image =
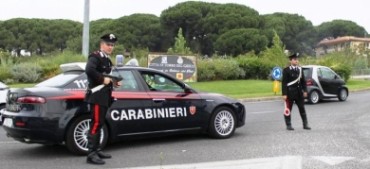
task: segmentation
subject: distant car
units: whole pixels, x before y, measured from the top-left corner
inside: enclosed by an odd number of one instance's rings
[[[302,66],[303,72],[305,77],[308,93],[308,97],[307,99],[309,103],[314,104],[318,103],[320,100],[332,98],[337,98],[341,101],[345,101],[349,94],[347,86],[345,85],[345,81],[337,74],[331,69],[329,67],[316,65],[308,65],[306,66]]]
[[[1,82],[0,83],[0,126],[2,123],[2,109],[5,108],[6,100],[7,93],[9,88],[8,86]]]
[[[219,94],[201,93],[191,88],[186,84],[167,74],[154,69],[131,66],[124,66],[113,70],[112,75],[123,76],[122,86],[113,91],[114,102],[108,111],[105,119],[107,124],[102,130],[101,142],[103,146],[108,142],[113,142],[132,137],[167,135],[173,133],[187,133],[191,132],[206,133],[216,138],[230,138],[234,133],[235,129],[245,124],[245,106],[238,101]],[[3,127],[8,136],[25,143],[58,144],[64,144],[73,154],[87,154],[87,135],[89,128],[90,116],[85,102],[83,101],[87,84],[87,78],[84,72],[85,63],[72,63],[61,65],[63,73],[40,83],[31,88],[17,89],[11,88],[7,98],[6,108],[3,112],[4,123]]]

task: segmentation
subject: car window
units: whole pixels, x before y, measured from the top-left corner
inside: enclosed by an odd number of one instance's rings
[[[326,68],[319,68],[319,70],[320,74],[318,75],[321,75],[322,78],[327,79],[333,79],[335,78],[335,74],[330,69]]]
[[[176,92],[183,92],[184,90],[179,84],[175,82],[171,79],[160,74],[158,74],[151,72],[141,72],[141,75],[151,91],[157,91]]]
[[[123,79],[121,82],[122,84],[119,88],[115,88],[116,91],[138,91],[140,90],[137,82],[134,76],[132,71],[126,70],[124,71],[119,71],[120,76],[124,78]],[[112,75],[117,76],[118,76],[118,72],[113,70]]]
[[[303,74],[305,79],[308,79],[310,74],[310,70],[312,69],[308,68],[303,68]]]
[[[59,87],[64,86],[69,83],[74,79],[81,75],[83,73],[81,72],[65,72],[53,77],[46,80],[34,86],[41,87]]]

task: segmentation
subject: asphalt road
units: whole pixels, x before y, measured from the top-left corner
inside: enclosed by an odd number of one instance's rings
[[[112,159],[106,160],[107,164],[100,166],[86,164],[84,156],[72,156],[63,146],[46,146],[35,144],[23,144],[6,137],[4,130],[0,128],[0,169],[43,169],[58,168],[62,169],[87,168],[120,168],[187,169],[200,168],[259,169],[370,169],[370,116],[369,91],[351,93],[346,103],[335,100],[328,101],[314,105],[306,105],[310,125],[313,129],[309,131],[302,129],[302,124],[296,105],[293,109],[292,120],[294,131],[286,131],[283,119],[283,101],[249,102],[245,103],[247,111],[246,126],[238,128],[233,138],[222,140],[214,139],[200,135],[186,135],[128,141],[111,145],[104,150],[113,155]]]

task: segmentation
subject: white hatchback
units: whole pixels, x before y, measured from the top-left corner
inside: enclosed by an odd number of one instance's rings
[[[0,124],[2,124],[2,109],[5,108],[6,101],[6,97],[9,87],[6,85],[4,83],[0,82]]]

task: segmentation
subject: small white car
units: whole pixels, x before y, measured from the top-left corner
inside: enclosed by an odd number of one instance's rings
[[[0,82],[0,124],[2,124],[2,109],[5,108],[6,101],[6,97],[9,87],[6,85],[4,83]]]
[[[306,82],[308,93],[308,98],[307,98],[309,103],[314,104],[318,103],[320,100],[334,98],[338,98],[339,101],[344,101],[347,99],[349,92],[344,80],[330,68],[325,66],[315,65],[309,65],[305,66],[302,66]]]

